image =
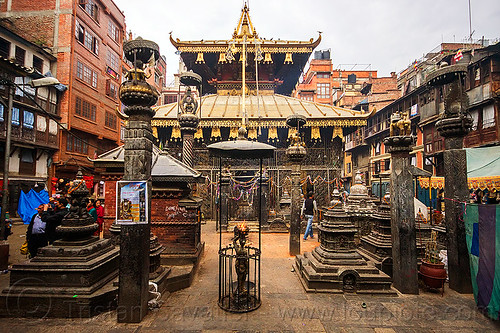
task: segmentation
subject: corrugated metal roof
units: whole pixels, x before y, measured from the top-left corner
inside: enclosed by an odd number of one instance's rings
[[[203,181],[204,179],[200,173],[192,168],[186,165],[172,156],[167,151],[163,151],[153,145],[152,171],[151,173],[154,180],[165,181],[185,181],[189,182],[196,181]],[[97,167],[122,167],[124,162],[124,146],[122,145],[100,155],[95,159],[92,160]]]

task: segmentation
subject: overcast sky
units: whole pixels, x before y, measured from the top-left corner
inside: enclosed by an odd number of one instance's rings
[[[318,36],[318,31],[322,31],[322,41],[316,50],[331,49],[334,68],[350,69],[349,64],[363,64],[356,67],[377,70],[379,77],[387,76],[393,71],[398,72],[443,42],[463,42],[469,37],[469,0],[259,0],[248,0],[252,22],[260,37],[289,40],[309,40]],[[161,54],[167,58],[167,84],[171,82],[178,69],[178,57],[169,40],[169,32],[173,31],[173,37],[182,40],[193,40],[230,39],[239,19],[244,0],[113,0],[124,13],[128,32],[132,30],[134,37],[139,36],[159,43]],[[500,0],[470,0],[473,38],[499,39],[500,35]]]

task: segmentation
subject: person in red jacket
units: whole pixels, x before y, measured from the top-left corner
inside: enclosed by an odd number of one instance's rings
[[[95,203],[95,207],[97,215],[97,221],[96,221],[99,227],[98,231],[100,236],[103,229],[104,215],[104,208],[101,204],[101,202],[98,198]]]

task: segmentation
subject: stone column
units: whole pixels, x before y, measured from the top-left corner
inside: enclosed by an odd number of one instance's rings
[[[417,267],[416,238],[413,193],[413,182],[412,175],[410,171],[410,161],[409,154],[415,142],[415,137],[402,132],[403,136],[392,136],[385,139],[384,143],[391,155],[392,161],[391,183],[390,187],[391,197],[391,223],[393,267],[393,286],[401,292],[407,294],[419,294]]]
[[[189,85],[186,90],[185,94],[179,103],[180,108],[182,111],[178,116],[178,120],[181,130],[183,143],[182,156],[182,162],[188,166],[193,168],[193,152],[194,134],[197,130],[200,119],[196,114],[198,104],[192,95]],[[201,84],[201,77],[197,74],[190,72],[181,74],[180,79],[182,83],[195,84]]]
[[[466,153],[463,147],[463,137],[471,130],[472,120],[465,112],[468,106],[468,99],[459,82],[455,82],[445,98],[445,112],[440,120],[436,124],[436,128],[445,139],[445,148],[443,155],[445,186],[444,190],[445,200],[445,221],[446,225],[449,284],[450,288],[460,293],[472,293],[472,288],[469,263],[469,255],[466,243],[465,228],[462,218],[462,202],[466,202],[469,197],[469,193],[467,181],[467,168]]]
[[[300,254],[300,242],[301,220],[300,215],[301,205],[300,172],[300,166],[298,163],[294,163],[292,166],[291,180],[292,178],[291,199],[290,229],[289,250],[289,255],[296,255]]]
[[[221,193],[220,211],[219,211],[221,222],[221,228],[224,232],[227,230],[229,217],[229,193],[230,177],[231,175],[229,171],[225,172],[223,171],[220,181],[220,195]]]
[[[158,100],[158,92],[145,81],[144,65],[153,55],[157,60],[160,52],[156,43],[139,38],[124,43],[124,53],[128,60],[134,63],[134,68],[127,73],[127,80],[120,87],[120,100],[127,106],[124,111],[129,117],[128,125],[125,133],[124,158],[124,180],[135,181],[148,181],[149,199],[147,203],[149,215],[145,224],[121,225],[120,240],[119,293],[117,315],[118,322],[140,323],[148,311],[149,289],[148,282],[150,266],[150,224],[151,176],[153,141],[154,139],[151,126],[151,118],[155,115],[151,107]]]
[[[286,155],[291,163],[292,168],[291,177],[292,181],[291,194],[290,230],[289,249],[289,255],[300,255],[300,239],[301,223],[300,212],[302,205],[301,199],[300,178],[300,164],[306,154],[306,150],[299,133],[300,126],[304,125],[306,121],[305,117],[295,114],[288,117],[286,121],[291,130],[297,129],[291,138],[291,143],[286,151]]]
[[[269,206],[268,208],[269,198],[268,200],[269,194],[268,192],[269,188],[269,182],[268,184],[269,179],[265,173],[263,173],[262,181],[261,200],[261,218],[262,216],[261,223],[262,227],[264,230],[268,230],[269,226],[268,215],[269,217]]]

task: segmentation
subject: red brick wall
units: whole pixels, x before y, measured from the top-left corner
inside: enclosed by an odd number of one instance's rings
[[[116,183],[117,179],[114,177],[105,176],[101,178],[105,181],[105,187],[104,192],[105,198],[104,223],[103,230],[104,238],[110,238],[111,234],[109,231],[110,226],[113,224],[116,218]]]
[[[183,190],[172,190],[159,193],[155,191],[151,202],[151,230],[154,235],[158,237],[159,242],[165,247],[164,253],[174,253],[178,254],[189,253],[195,253],[200,242],[200,226],[197,209],[193,208],[187,208],[179,206],[179,202]],[[104,192],[105,196],[104,233],[104,238],[110,238],[111,234],[109,231],[110,226],[114,223],[116,216],[116,182],[122,178],[117,175],[108,175],[104,174],[101,179],[105,181],[105,187]]]

